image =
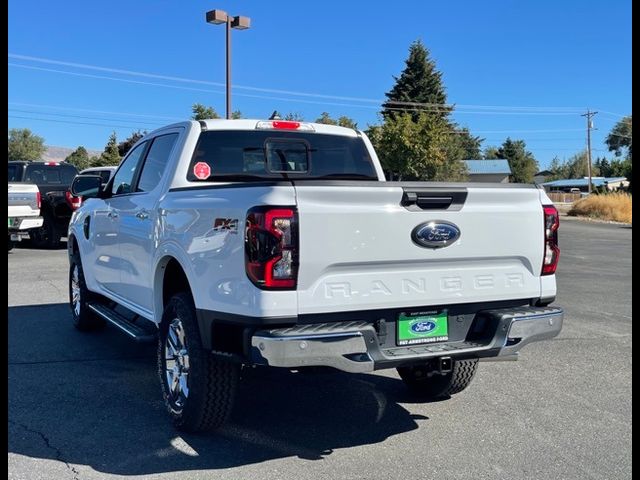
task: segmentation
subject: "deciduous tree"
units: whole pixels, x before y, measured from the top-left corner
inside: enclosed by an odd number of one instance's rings
[[[44,142],[44,138],[34,134],[29,129],[26,128],[22,129],[9,129],[8,134],[8,161],[29,161],[40,160],[46,149]]]

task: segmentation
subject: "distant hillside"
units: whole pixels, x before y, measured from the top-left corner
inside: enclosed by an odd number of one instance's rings
[[[42,157],[42,160],[47,161],[62,161],[70,154],[75,150],[75,148],[52,146],[46,146],[47,150]],[[88,150],[89,156],[99,155],[103,152],[96,150]]]

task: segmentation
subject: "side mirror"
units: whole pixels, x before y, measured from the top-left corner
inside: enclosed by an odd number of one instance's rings
[[[91,198],[100,198],[102,191],[102,180],[100,176],[94,175],[79,175],[74,178],[71,187],[71,192],[74,196],[81,197],[84,199]]]

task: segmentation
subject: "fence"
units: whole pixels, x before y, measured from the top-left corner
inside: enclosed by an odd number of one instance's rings
[[[575,193],[553,192],[548,192],[547,194],[551,200],[555,203],[573,203],[581,198],[581,193]]]

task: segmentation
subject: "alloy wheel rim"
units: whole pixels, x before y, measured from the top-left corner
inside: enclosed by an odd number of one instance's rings
[[[71,285],[72,301],[72,305],[74,313],[78,316],[80,315],[81,295],[79,276],[79,271],[77,263],[73,269],[72,274]]]
[[[188,378],[190,365],[185,332],[181,321],[177,317],[170,322],[164,347],[165,365],[165,374],[170,400],[177,409],[181,409],[189,394]]]

